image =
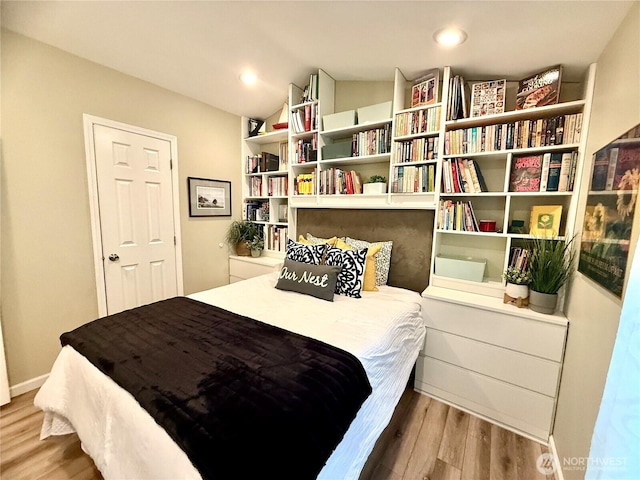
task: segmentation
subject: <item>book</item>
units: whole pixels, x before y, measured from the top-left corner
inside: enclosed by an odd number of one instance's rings
[[[558,103],[562,72],[562,65],[557,65],[520,80],[518,84],[518,89],[516,97],[516,110],[520,110],[554,104]]]
[[[613,188],[616,171],[618,156],[619,149],[615,147],[608,150],[608,165],[607,176],[605,184],[605,190],[612,190]]]
[[[483,82],[478,82],[471,85],[471,118],[486,115],[504,113],[504,103],[506,87],[506,79]]]
[[[480,189],[475,191],[479,192],[487,192],[489,191],[482,173],[477,161],[469,160],[469,166],[471,171],[472,177],[474,180],[474,187],[477,177],[478,187]]]
[[[531,155],[522,157],[514,157],[510,177],[510,184],[509,191],[516,192],[536,192],[540,190],[540,181],[542,169],[542,155]]]
[[[601,149],[594,154],[592,175],[591,184],[591,191],[600,191],[605,190],[608,171],[609,158],[607,149]]]
[[[542,164],[540,184],[540,189],[539,191],[543,192],[547,190],[547,185],[551,153],[544,153],[542,158]]]
[[[571,170],[571,166],[573,157],[573,152],[563,152],[561,158],[561,166],[559,174],[558,191],[569,191],[569,182]]]
[[[562,165],[562,153],[552,153],[550,159],[548,173],[547,184],[546,191],[552,192],[553,191],[558,191],[559,185],[560,176],[560,172]]]
[[[414,80],[412,88],[411,107],[430,105],[438,102],[438,91],[440,72],[437,67],[426,72],[425,74]]]
[[[279,169],[280,160],[278,155],[267,152],[262,152],[260,156],[260,172],[265,172],[278,171]]]
[[[532,207],[530,219],[530,234],[534,236],[553,237],[558,237],[562,212],[562,205],[538,205]]]

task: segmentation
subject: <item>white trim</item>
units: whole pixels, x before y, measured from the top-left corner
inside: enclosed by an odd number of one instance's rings
[[[48,373],[37,377],[36,377],[26,381],[10,387],[10,391],[11,399],[15,397],[39,388],[43,385],[49,376],[49,373]]]
[[[87,114],[83,114],[85,146],[85,152],[87,167],[89,199],[94,257],[94,265],[98,306],[98,313],[100,317],[107,315],[106,290],[104,275],[104,270],[100,223],[96,167],[95,162],[95,148],[93,132],[93,125],[100,125],[165,140],[170,143],[172,166],[173,212],[176,260],[176,278],[178,295],[184,295],[181,237],[179,200],[179,187],[177,141],[175,136],[98,117]]]
[[[548,449],[549,447],[550,452],[553,456],[553,460],[555,465],[554,476],[556,480],[564,480],[562,469],[562,465],[559,458],[553,435],[550,435],[549,438]]]

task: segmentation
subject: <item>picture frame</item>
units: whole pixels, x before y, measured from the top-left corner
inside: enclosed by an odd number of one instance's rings
[[[530,234],[534,236],[547,237],[556,237],[560,235],[560,227],[563,205],[535,205],[537,206],[532,206],[530,220]]]
[[[634,218],[640,186],[640,123],[593,153],[591,177],[582,228],[578,267],[579,272],[620,299],[623,295],[624,287],[628,274],[630,248],[634,234]]]
[[[231,216],[231,181],[210,179],[195,177],[188,177],[189,213],[189,217],[203,217],[226,216]]]

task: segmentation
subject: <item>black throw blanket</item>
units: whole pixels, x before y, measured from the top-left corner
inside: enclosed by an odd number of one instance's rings
[[[70,345],[123,388],[129,391],[141,405],[183,450],[204,478],[225,480],[270,478],[303,480],[316,477],[343,436],[371,389],[362,365],[354,355],[329,345],[189,298],[176,297],[99,319],[62,335],[61,345]]]

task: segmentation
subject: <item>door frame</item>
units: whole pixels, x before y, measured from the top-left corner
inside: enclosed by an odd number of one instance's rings
[[[103,254],[102,233],[100,223],[99,203],[96,164],[96,158],[93,125],[99,125],[168,141],[170,146],[172,166],[171,173],[172,179],[173,217],[175,241],[177,295],[184,295],[179,198],[179,183],[177,145],[177,137],[170,135],[83,113],[84,138],[85,142],[85,154],[87,166],[89,202],[90,210],[94,263],[99,317],[107,316],[106,287]]]

